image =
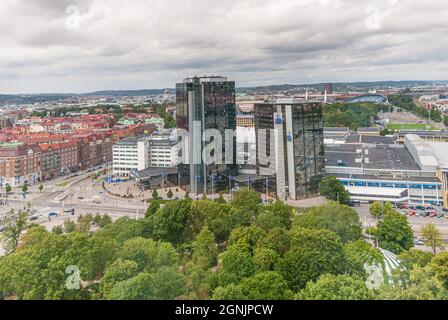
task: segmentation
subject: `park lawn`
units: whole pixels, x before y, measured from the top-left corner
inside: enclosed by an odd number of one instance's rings
[[[393,124],[388,124],[387,127],[390,130],[400,130],[404,129],[411,130],[427,130],[431,131],[433,130],[437,130],[437,128],[432,125],[422,124],[401,124],[391,123]]]

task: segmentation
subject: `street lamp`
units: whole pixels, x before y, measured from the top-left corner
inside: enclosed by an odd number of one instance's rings
[[[211,176],[212,192],[212,201],[214,201],[214,182],[216,178],[216,174],[212,174]]]
[[[180,199],[180,195],[181,183],[181,174],[182,173],[178,172],[178,199]]]
[[[229,190],[231,198],[233,198],[233,195],[232,188],[233,190],[232,185],[232,180],[233,178],[230,174],[229,177]]]
[[[270,178],[266,177],[266,205],[268,204],[269,192],[268,190],[269,186],[269,179]]]

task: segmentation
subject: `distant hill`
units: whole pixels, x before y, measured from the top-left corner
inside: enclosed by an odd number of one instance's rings
[[[408,81],[383,81],[361,82],[347,82],[333,83],[333,89],[336,91],[344,91],[350,89],[357,89],[361,90],[369,88],[382,89],[386,89],[392,87],[397,88],[401,88],[434,85],[447,85],[448,81],[428,81],[410,80]],[[249,87],[242,87],[237,89],[237,92],[242,93],[258,93],[278,91],[288,91],[296,89],[303,89],[307,88],[319,90],[323,90],[325,83],[316,83],[314,84],[300,84],[296,85],[290,84]]]
[[[142,89],[140,90],[107,90],[76,94],[69,93],[63,94],[54,94],[50,93],[38,94],[10,95],[0,95],[0,104],[31,104],[41,102],[47,102],[56,101],[72,97],[87,96],[101,96],[118,97],[141,96],[160,95],[164,93],[166,89]],[[335,91],[344,91],[348,90],[357,91],[364,91],[368,88],[377,89],[386,89],[391,87],[398,88],[402,88],[433,85],[448,85],[448,81],[444,80],[438,81],[429,81],[411,80],[409,81],[389,81],[355,82],[349,82],[333,83],[333,87]],[[324,83],[316,83],[314,84],[289,84],[273,85],[250,87],[240,87],[236,89],[237,93],[243,93],[260,94],[273,92],[288,91],[299,89],[300,90],[305,90],[305,88],[311,88],[317,90],[323,91]],[[169,88],[170,93],[175,93],[175,88]]]
[[[140,96],[159,95],[164,93],[166,89],[143,89],[141,90],[113,90],[95,91],[95,92],[80,94],[83,96],[116,96],[114,97],[123,96]],[[171,90],[169,91],[174,93],[176,89],[168,89]]]

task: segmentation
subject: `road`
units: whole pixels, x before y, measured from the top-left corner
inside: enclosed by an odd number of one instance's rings
[[[25,200],[18,191],[13,194],[8,196],[8,204],[4,206],[0,207],[0,213],[8,212],[12,208],[16,210],[22,209],[29,205],[40,214],[40,218],[32,222],[44,225],[49,231],[56,225],[62,224],[66,218],[75,219],[82,214],[92,213],[107,214],[115,220],[121,217],[127,216],[143,218],[146,208],[146,203],[136,200],[116,198],[106,193],[102,188],[100,179],[97,181],[92,181],[91,176],[96,173],[102,173],[104,169],[100,169],[95,171],[85,171],[75,176],[63,177],[44,183],[44,192],[37,191],[38,186],[32,187]],[[75,216],[63,216],[64,209],[75,208]],[[48,215],[49,211],[59,213],[59,217],[49,220]]]

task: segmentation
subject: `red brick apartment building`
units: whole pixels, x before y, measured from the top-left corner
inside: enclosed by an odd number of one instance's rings
[[[40,180],[41,176],[41,149],[36,145],[29,145],[19,142],[17,143],[4,143],[0,144],[0,183],[3,187],[8,183],[12,186],[19,186],[26,183],[33,184]]]

